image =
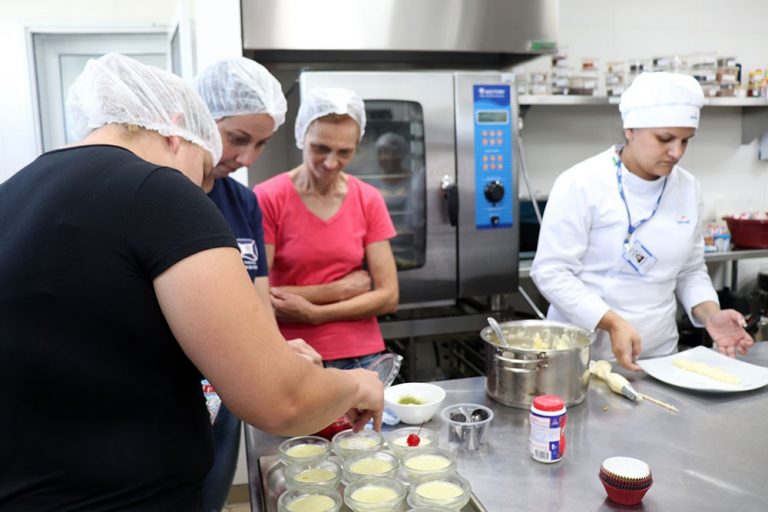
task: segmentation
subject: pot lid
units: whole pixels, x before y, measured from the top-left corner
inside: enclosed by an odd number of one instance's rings
[[[384,353],[367,366],[366,369],[377,372],[385,388],[391,385],[397,376],[399,372],[403,358],[402,356],[392,353]]]

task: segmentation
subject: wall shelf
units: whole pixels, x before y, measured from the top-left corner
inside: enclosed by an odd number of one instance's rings
[[[758,143],[758,160],[768,160],[768,107],[768,98],[740,97],[714,97],[705,99],[704,107],[730,107],[741,108],[742,130],[741,136],[742,144],[748,144],[757,139]],[[525,117],[532,106],[585,106],[618,105],[621,97],[566,95],[520,95],[517,100],[520,107],[521,116]]]
[[[517,100],[521,106],[526,106],[541,105],[545,106],[562,105],[569,106],[574,105],[599,105],[618,104],[619,97],[593,96],[565,95],[520,95]]]
[[[549,106],[562,105],[560,106],[593,105],[618,105],[620,97],[594,96],[565,95],[521,95],[517,98],[520,106],[531,106],[536,105]],[[712,98],[705,98],[704,106],[741,107],[768,107],[768,98],[714,97]]]

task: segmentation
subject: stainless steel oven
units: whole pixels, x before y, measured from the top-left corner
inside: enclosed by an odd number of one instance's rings
[[[517,292],[519,227],[517,134],[518,111],[514,86],[501,70],[557,49],[558,0],[367,0],[361,3],[350,0],[241,0],[243,54],[267,66],[283,84],[289,103],[288,123],[272,138],[269,149],[249,171],[249,183],[256,183],[301,162],[290,136],[301,89],[317,86],[341,86],[356,90],[366,102],[368,118],[367,131],[349,171],[376,186],[385,197],[399,234],[392,244],[398,263],[402,310],[414,306],[479,302],[459,299],[491,297],[491,304],[504,294]]]
[[[366,131],[355,158],[348,171],[378,188],[383,194],[398,234],[392,243],[398,267],[402,307],[451,302],[464,298],[516,292],[518,283],[519,208],[518,203],[518,162],[515,147],[518,123],[518,110],[514,85],[509,77],[497,72],[406,71],[391,72],[309,71],[299,75],[299,89],[334,86],[352,88],[365,99],[367,118]]]

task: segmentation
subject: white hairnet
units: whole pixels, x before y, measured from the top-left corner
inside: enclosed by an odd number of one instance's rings
[[[287,103],[279,82],[266,68],[254,61],[243,57],[216,62],[195,76],[194,86],[207,105],[215,120],[228,116],[252,114],[268,114],[274,119],[274,132],[284,123],[287,109]]]
[[[364,103],[361,97],[352,90],[340,88],[314,88],[303,94],[295,125],[296,146],[300,149],[304,149],[304,140],[310,124],[317,119],[332,114],[350,116],[360,127],[359,141],[363,138],[366,122],[366,117]]]
[[[80,140],[94,130],[110,123],[137,125],[165,136],[178,136],[201,147],[210,153],[214,164],[220,160],[222,153],[222,143],[218,129],[205,104],[192,88],[184,83],[182,79],[164,70],[143,64],[131,58],[115,53],[109,53],[97,59],[90,59],[69,90],[67,102],[72,135]]]
[[[622,94],[619,106],[624,128],[698,127],[700,116],[700,110],[704,102],[704,97],[702,88],[696,79],[688,75],[664,72],[645,72],[636,77],[628,89]]]

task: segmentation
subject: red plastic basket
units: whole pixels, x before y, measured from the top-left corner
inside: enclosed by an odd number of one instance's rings
[[[768,220],[752,219],[740,219],[728,216],[723,218],[726,222],[731,235],[731,241],[735,247],[761,249],[768,248]]]

